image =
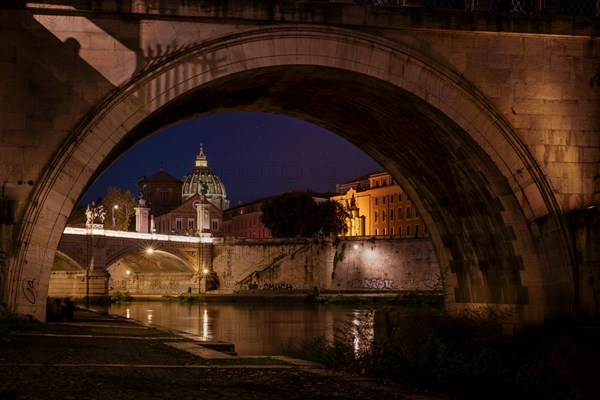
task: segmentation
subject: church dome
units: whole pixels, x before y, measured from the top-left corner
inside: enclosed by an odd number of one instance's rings
[[[207,201],[211,202],[215,206],[222,210],[229,208],[229,202],[227,199],[226,191],[224,186],[220,179],[216,174],[209,170],[207,159],[203,151],[203,147],[201,147],[200,152],[195,161],[195,167],[184,177],[182,189],[182,203],[197,194],[204,194]]]

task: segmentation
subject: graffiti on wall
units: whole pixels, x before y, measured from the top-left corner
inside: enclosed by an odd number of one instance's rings
[[[439,281],[428,278],[422,279],[418,279],[414,278],[397,280],[384,278],[364,278],[362,279],[356,279],[347,281],[348,286],[352,289],[388,290],[435,290],[439,289]]]
[[[348,286],[352,289],[361,289],[384,290],[394,290],[395,288],[393,279],[381,278],[364,278],[362,279],[355,279],[348,282]]]
[[[305,290],[313,290],[316,285],[312,284],[308,284],[303,282],[287,283],[277,283],[273,284],[269,283],[260,284],[256,283],[236,283],[232,281],[228,281],[223,285],[228,289],[233,289],[234,291],[255,290],[282,291]]]
[[[27,301],[31,304],[35,304],[36,302],[36,297],[35,278],[33,279],[29,279],[25,278],[22,282],[22,286],[23,294]]]
[[[295,283],[278,283],[274,284],[264,283],[262,289],[264,290],[277,291],[300,290],[309,290],[313,289],[315,285],[308,284],[303,282],[297,282]]]

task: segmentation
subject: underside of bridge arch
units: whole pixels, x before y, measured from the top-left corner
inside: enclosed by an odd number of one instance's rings
[[[197,270],[188,261],[183,258],[162,250],[154,250],[150,255],[145,251],[132,252],[121,257],[114,259],[106,268],[109,275],[108,288],[109,294],[116,291],[138,295],[158,295],[179,294],[199,284]]]
[[[52,271],[77,272],[81,272],[85,271],[85,267],[84,267],[79,263],[72,258],[60,251],[57,251],[54,259],[52,267]]]
[[[145,251],[141,251],[125,255],[112,261],[106,268],[113,278],[117,272],[119,276],[124,275],[144,273],[189,273],[193,274],[197,272],[193,266],[181,258],[168,252],[159,250],[155,250],[150,256]]]
[[[216,80],[178,98],[155,112],[134,129],[112,150],[100,172],[112,161],[148,135],[181,120],[227,111],[261,111],[281,114],[309,121],[339,135],[365,151],[389,171],[413,197],[432,233],[446,277],[449,293],[456,304],[488,303],[493,304],[526,305],[530,303],[530,289],[521,278],[525,257],[531,260],[533,252],[523,255],[523,248],[515,245],[517,232],[524,228],[511,225],[523,218],[506,180],[478,144],[449,118],[417,97],[381,80],[339,69],[307,66],[279,66],[252,70]],[[506,213],[514,213],[518,214],[505,218]]]

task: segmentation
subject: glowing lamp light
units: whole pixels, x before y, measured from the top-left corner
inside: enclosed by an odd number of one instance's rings
[[[353,247],[356,251],[359,247],[357,244],[354,244]]]
[[[204,275],[208,274],[209,270],[206,268],[205,268],[202,270],[203,274],[206,274]]]
[[[145,250],[148,255],[150,255],[154,253],[154,248],[152,247],[147,247],[146,250]]]

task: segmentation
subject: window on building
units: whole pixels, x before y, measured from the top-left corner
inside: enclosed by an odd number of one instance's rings
[[[415,225],[415,236],[418,236],[419,234],[419,225],[417,225],[419,224]]]
[[[402,227],[400,227],[402,226],[398,227],[398,235],[402,235]]]
[[[390,195],[390,204],[394,203],[394,195]]]
[[[415,218],[419,218],[419,214],[418,209],[415,209]]]
[[[402,202],[402,194],[400,194],[402,193],[398,194],[398,201],[399,203]]]
[[[394,235],[394,227],[390,227],[390,235]]]
[[[402,207],[399,207],[398,210],[398,220],[402,220],[403,218],[403,212]]]
[[[406,207],[406,219],[411,219],[411,209],[410,207]]]
[[[383,230],[382,234],[385,235],[386,235],[386,228],[383,228]]]
[[[394,221],[394,209],[390,209],[389,213],[389,217],[390,221]]]
[[[375,229],[375,234],[376,236],[380,233],[378,233],[378,229]]]
[[[386,212],[384,211],[382,211],[382,222],[385,222],[386,220]]]
[[[167,202],[168,200],[168,191],[165,189],[161,189],[160,194],[160,201],[163,202]]]
[[[375,205],[378,205],[378,199],[376,196],[375,201]]]
[[[212,229],[213,231],[217,231],[218,229],[219,224],[218,223],[218,219],[213,219],[212,222]]]
[[[382,204],[386,204],[386,196],[382,196]]]
[[[177,218],[176,221],[176,229],[179,230],[183,229],[183,218]]]
[[[410,235],[411,234],[410,231],[410,226],[407,226],[406,229],[406,235]]]
[[[193,228],[194,226],[194,224],[195,220],[193,219],[188,219],[188,228]]]
[[[377,222],[378,222],[378,213],[376,210],[374,213],[374,221]]]

